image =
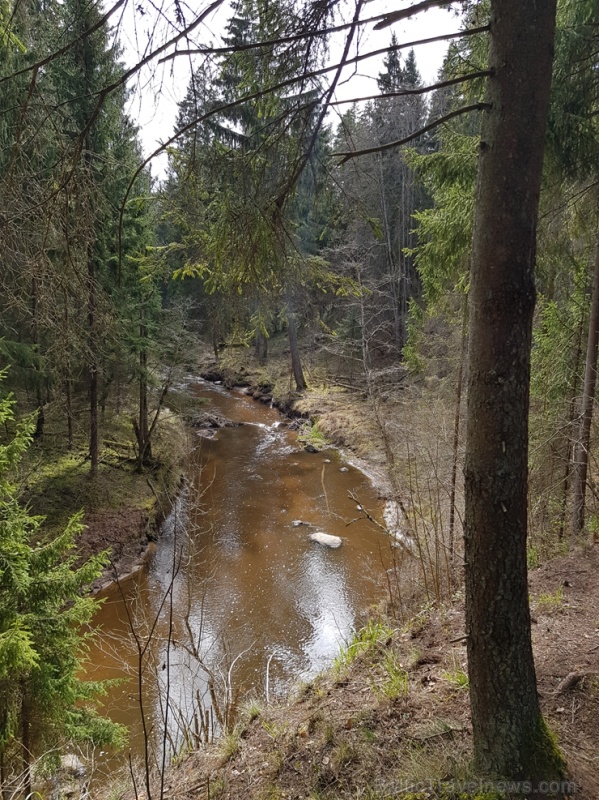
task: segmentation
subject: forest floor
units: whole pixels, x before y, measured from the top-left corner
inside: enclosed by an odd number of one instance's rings
[[[415,800],[500,797],[471,771],[472,746],[462,592],[458,589],[443,598],[430,589],[427,596],[395,597],[340,654],[332,668],[309,683],[296,687],[287,700],[268,705],[258,701],[247,703],[236,730],[216,744],[181,758],[168,774],[165,796],[176,798],[251,800],[331,800],[335,798]],[[309,377],[312,388],[297,402],[288,384],[288,367],[279,359],[269,374],[246,353],[226,354],[218,365],[205,364],[205,373],[232,385],[241,382],[253,386],[258,399],[267,400],[273,395],[280,407],[318,419],[318,429],[339,446],[350,447],[370,470],[384,492],[394,492],[384,470],[386,452],[394,451],[394,465],[413,496],[406,501],[413,524],[425,506],[430,518],[433,495],[421,487],[436,477],[446,481],[447,449],[451,434],[451,417],[437,385],[434,393],[403,383],[396,402],[383,396],[376,414],[359,383],[345,387],[317,379],[314,367]],[[568,759],[569,794],[579,800],[597,800],[599,793],[599,546],[588,544],[545,561],[530,573],[534,655],[543,712]],[[395,447],[398,435],[408,442],[408,453]],[[412,564],[412,571],[427,573],[428,564]],[[411,459],[410,446],[419,457]]]

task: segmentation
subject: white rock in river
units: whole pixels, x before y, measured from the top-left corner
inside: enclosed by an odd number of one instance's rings
[[[321,544],[328,547],[335,549],[341,547],[342,543],[342,539],[340,537],[324,533],[324,532],[317,531],[309,536],[310,540]]]

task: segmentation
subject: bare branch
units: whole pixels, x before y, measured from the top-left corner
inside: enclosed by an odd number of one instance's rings
[[[315,145],[331,100],[347,60],[352,42],[358,27],[359,17],[364,0],[358,0],[352,25],[346,39],[343,53],[332,82],[326,94],[308,146],[302,157],[296,165],[291,176],[276,201],[281,208],[290,192],[296,184],[304,168],[308,162]]]
[[[305,33],[279,39],[226,48],[203,48],[179,50],[161,59],[158,63],[163,63],[181,55],[204,54],[203,55],[235,52],[273,46],[290,42],[313,36],[319,36],[353,28],[354,22],[325,30]],[[392,50],[399,50],[420,45],[483,33],[489,31],[489,25],[484,25],[476,28],[438,36],[400,43],[394,46],[388,46],[382,49],[365,54],[356,58],[355,62],[371,57],[380,55]],[[381,17],[375,17],[355,23],[359,26],[373,21]],[[338,64],[331,68],[335,69]],[[353,63],[351,60],[346,63]]]
[[[360,150],[334,153],[333,156],[342,158],[338,165],[341,165],[353,158],[373,153],[383,152],[408,143],[452,119],[456,117],[472,111],[479,111],[491,108],[490,103],[480,103],[465,106],[453,111],[446,115],[437,119],[407,136],[401,139],[382,145]]]
[[[407,88],[392,92],[348,99],[331,102],[329,106],[335,106],[357,102],[385,99],[396,97],[415,95],[422,94],[444,88],[471,80],[488,77],[493,74],[492,70],[482,70],[427,86],[412,88]]]
[[[423,0],[423,2],[418,3],[405,9],[399,10],[385,15],[385,19],[376,25],[374,30],[381,30],[400,20],[408,18],[416,14],[434,7],[450,6],[452,2],[447,2],[447,0]]]
[[[180,56],[200,54],[205,55],[220,55],[272,47],[292,43],[306,39],[329,35],[351,29],[355,26],[360,27],[387,19],[387,13],[319,30],[306,30],[302,32],[285,36],[280,38],[225,47],[201,47],[175,51],[162,59],[160,63],[171,60]]]

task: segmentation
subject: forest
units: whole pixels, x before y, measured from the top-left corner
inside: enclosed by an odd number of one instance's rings
[[[354,798],[599,797],[599,656],[596,573],[598,532],[596,383],[599,342],[599,192],[593,164],[599,163],[598,99],[599,0],[407,0],[394,9],[359,0],[217,0],[199,8],[180,3],[2,0],[0,15],[0,784],[3,800],[40,797]],[[350,491],[357,514],[394,542],[383,619],[370,619],[336,659],[328,691],[311,684],[310,704],[330,695],[337,718],[320,708],[306,721],[255,708],[242,729],[231,678],[238,657],[230,652],[222,699],[209,675],[209,710],[199,702],[182,742],[168,732],[169,688],[158,745],[147,718],[149,640],[170,613],[168,640],[151,669],[170,669],[177,566],[174,558],[155,622],[142,630],[129,618],[138,671],[135,691],[144,730],[139,766],[130,758],[119,783],[55,787],[72,753],[127,752],[127,726],[102,714],[102,701],[115,682],[92,679],[87,666],[103,590],[138,569],[163,520],[194,490],[191,462],[196,428],[229,426],[186,387],[200,378],[221,388],[236,388],[282,411],[301,448],[316,453],[337,445],[374,471],[378,494],[395,508],[401,535]],[[134,111],[139,94],[154,102],[182,63],[186,75],[172,123],[153,153],[148,153]],[[424,81],[418,64],[423,43],[442,41],[447,51],[434,81]],[[342,711],[354,701],[332,699],[347,686],[356,695],[370,687],[375,710]],[[427,13],[445,13],[444,35],[427,35]],[[421,18],[420,34],[402,41],[403,21]],[[393,719],[434,725],[403,736]],[[352,78],[367,74],[372,91],[352,93]],[[386,36],[380,49],[362,38],[367,30]],[[152,171],[157,156],[168,166],[159,178]],[[259,775],[252,763],[277,761]]]

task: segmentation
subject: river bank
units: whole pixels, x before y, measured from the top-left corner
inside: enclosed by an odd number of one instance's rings
[[[256,401],[279,409],[284,416],[297,421],[298,428],[302,428],[302,439],[307,447],[332,446],[343,449],[359,469],[369,476],[384,497],[389,498],[393,492],[385,452],[384,435],[372,409],[372,400],[359,384],[349,389],[334,382],[325,374],[314,374],[307,390],[301,393],[293,391],[289,383],[287,355],[273,346],[274,353],[267,364],[260,363],[249,350],[237,348],[225,351],[219,360],[206,353],[199,363],[199,374],[204,380],[220,384],[229,389],[239,387]]]
[[[286,700],[270,704],[259,698],[246,703],[241,722],[215,745],[204,747],[178,759],[165,774],[164,796],[176,800],[331,800],[365,798],[372,800],[491,800],[527,796],[526,792],[507,794],[502,784],[482,780],[473,767],[463,608],[459,595],[453,603],[425,609],[403,622],[388,616],[372,619],[341,651],[332,667],[312,681],[298,685]],[[569,771],[564,783],[565,795],[580,800],[595,800],[599,795],[598,742],[599,730],[599,630],[597,626],[599,552],[596,547],[577,550],[532,572],[530,580],[533,621],[533,644],[543,713],[567,758]],[[132,798],[130,789],[118,797]]]
[[[299,687],[285,700],[270,704],[259,698],[246,704],[242,721],[216,745],[199,749],[180,759],[166,772],[164,791],[171,798],[250,800],[328,800],[348,798],[423,800],[494,799],[506,796],[499,786],[484,785],[473,769],[462,592],[459,581],[452,594],[441,599],[432,596],[423,605],[390,603],[341,651],[332,668]],[[599,737],[599,630],[595,611],[599,605],[599,587],[593,578],[599,569],[597,547],[576,548],[530,571],[530,585],[533,619],[533,643],[543,712],[568,760],[570,785],[565,788],[580,800],[595,800],[599,795],[597,743]],[[442,448],[431,449],[429,434],[447,442],[451,416],[420,387],[408,387],[403,398],[386,402],[383,422],[396,421],[395,429],[373,420],[372,400],[358,387],[344,390],[315,381],[301,397],[282,389],[275,370],[265,374],[248,353],[234,354],[218,364],[205,360],[202,371],[206,378],[231,386],[242,385],[257,401],[279,406],[290,416],[308,419],[337,446],[350,449],[384,475],[385,449],[394,451],[395,484],[405,478],[405,506],[416,525],[424,520],[423,494],[417,495],[417,479],[431,451],[438,456]],[[412,410],[415,419],[405,435],[422,461],[403,459],[395,436]],[[392,478],[380,487],[393,494]],[[420,563],[422,577],[427,578],[426,564]],[[414,401],[416,397],[426,405],[420,410]]]
[[[76,436],[72,448],[67,448],[57,413],[55,418],[51,408],[46,413],[46,429],[43,442],[32,446],[26,456],[21,469],[22,494],[33,514],[44,517],[43,533],[50,538],[55,531],[62,530],[71,516],[83,510],[83,528],[76,541],[78,564],[103,551],[109,551],[110,563],[91,589],[96,592],[108,585],[117,577],[122,578],[132,573],[142,565],[152,541],[156,539],[160,525],[170,509],[183,479],[183,466],[188,448],[188,433],[183,415],[164,409],[156,427],[153,440],[154,457],[152,466],[140,474],[135,467],[135,441],[130,411],[126,405],[117,413],[107,409],[102,420],[102,453],[96,479],[90,479],[87,452],[87,441]]]

